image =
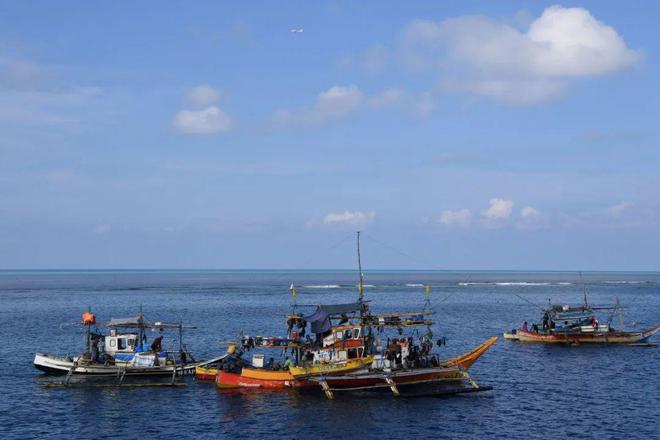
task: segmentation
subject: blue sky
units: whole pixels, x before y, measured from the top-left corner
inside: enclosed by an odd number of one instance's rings
[[[352,232],[365,230],[365,267],[387,268],[627,270],[658,270],[660,241],[659,34],[656,24],[660,6],[653,2],[589,2],[556,4],[539,2],[257,2],[247,6],[226,2],[115,2],[107,3],[6,1],[0,5],[0,268],[346,268],[354,265]]]

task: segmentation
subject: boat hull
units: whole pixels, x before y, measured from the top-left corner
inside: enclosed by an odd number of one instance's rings
[[[121,366],[112,365],[92,364],[79,363],[79,358],[75,358],[37,353],[34,360],[34,367],[48,374],[61,375],[70,374],[75,375],[98,376],[117,376],[121,375],[130,376],[140,376],[144,377],[153,376],[173,376],[190,375],[194,374],[195,368],[200,363],[196,363],[181,365],[172,365],[148,367],[139,367],[127,365]]]
[[[218,372],[218,368],[206,368],[201,366],[195,368],[195,378],[200,381],[214,381],[216,377]]]
[[[290,367],[290,371],[293,377],[299,378],[316,376],[321,375],[329,375],[340,374],[365,368],[373,362],[373,356],[368,356],[364,358],[351,359],[344,361],[324,364],[322,363],[309,366],[295,366]]]
[[[445,380],[452,381],[459,381],[465,378],[465,373],[499,338],[493,337],[469,352],[459,356],[441,362],[438,367],[434,367],[386,372],[382,370],[371,370],[364,367],[360,370],[344,373],[338,373],[322,376],[332,388],[370,387],[384,383],[384,376],[390,377],[397,385],[408,385],[433,382]],[[240,374],[219,370],[216,379],[217,388],[228,389],[244,388],[263,389],[275,389],[298,388],[320,387],[319,381],[315,381],[313,377],[308,380],[295,377],[288,372],[276,372],[245,367]]]
[[[255,369],[247,368],[243,368],[240,374],[236,373],[219,370],[216,377],[216,387],[223,389],[249,388],[258,389],[274,389],[297,388],[318,386],[316,383],[308,381],[295,379],[289,372],[279,372]]]
[[[660,326],[656,326],[647,328],[637,332],[618,332],[596,333],[564,333],[560,332],[552,333],[534,333],[518,330],[516,334],[517,338],[520,342],[550,343],[559,344],[629,344],[643,342],[655,334],[660,330]]]

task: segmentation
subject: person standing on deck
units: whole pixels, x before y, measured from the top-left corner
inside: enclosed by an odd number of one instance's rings
[[[524,323],[522,329],[524,332],[528,332],[528,325],[527,321],[524,321]]]

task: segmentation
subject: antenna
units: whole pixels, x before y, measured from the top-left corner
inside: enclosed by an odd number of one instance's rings
[[[359,284],[358,288],[359,300],[361,301],[363,298],[363,275],[361,265],[360,244],[360,231],[357,231],[357,254],[358,258],[359,280]]]

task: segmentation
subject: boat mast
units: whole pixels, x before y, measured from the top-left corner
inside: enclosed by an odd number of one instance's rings
[[[83,322],[84,330],[84,349],[85,347],[84,355],[87,356],[91,355],[91,332],[90,330],[91,324],[86,324],[88,323]],[[88,305],[88,313],[91,313],[91,305]]]
[[[586,287],[585,283],[584,283],[582,275],[582,271],[580,271],[579,274],[580,282],[582,285],[583,290],[584,306],[585,309],[588,308],[587,296]]]
[[[358,288],[359,300],[362,301],[363,297],[363,275],[361,265],[360,244],[360,231],[357,231],[357,255],[358,259],[359,279],[359,284]]]

